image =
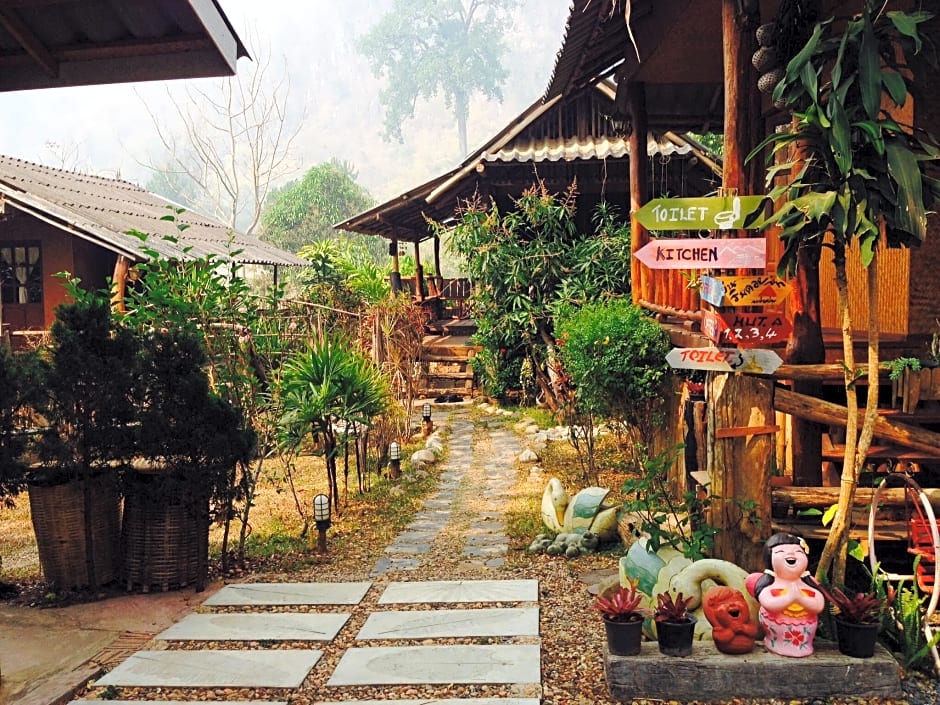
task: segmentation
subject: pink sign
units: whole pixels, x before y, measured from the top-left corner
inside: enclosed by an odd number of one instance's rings
[[[716,269],[720,268],[763,269],[766,264],[766,242],[764,238],[715,239],[707,238],[683,239],[661,238],[652,240],[633,255],[651,269]]]

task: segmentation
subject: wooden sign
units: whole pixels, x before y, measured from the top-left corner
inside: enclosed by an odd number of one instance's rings
[[[702,276],[700,294],[702,299],[715,306],[776,306],[783,302],[793,290],[789,283],[770,274],[752,276],[720,276],[714,277]]]
[[[747,350],[720,348],[673,348],[666,356],[667,363],[672,367],[678,369],[707,370],[729,372],[741,371],[757,374],[770,374],[782,364],[782,360],[773,350]]]
[[[782,313],[776,312],[746,313],[722,312],[702,310],[702,332],[718,345],[726,344],[750,347],[769,344],[784,343],[792,331],[792,324]]]
[[[726,230],[741,229],[749,217],[759,209],[765,197],[759,196],[729,196],[686,198],[660,198],[649,201],[634,213],[636,220],[649,230]]]
[[[761,238],[714,239],[704,238],[684,239],[660,238],[649,242],[633,255],[651,269],[695,269],[728,268],[763,269],[766,263],[766,240]]]

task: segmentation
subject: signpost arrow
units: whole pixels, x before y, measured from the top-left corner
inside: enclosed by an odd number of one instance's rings
[[[717,344],[730,344],[745,347],[752,347],[763,344],[783,343],[792,331],[792,323],[780,312],[749,313],[719,312],[704,310],[702,320],[702,332]]]
[[[638,222],[650,230],[731,230],[743,228],[748,217],[760,208],[766,196],[727,196],[688,198],[660,198],[649,201],[633,214]]]
[[[714,277],[702,276],[700,292],[702,299],[715,306],[776,306],[785,301],[792,291],[792,286],[787,282],[769,274],[751,276],[720,276]]]
[[[699,269],[722,268],[762,269],[766,266],[766,242],[764,238],[713,239],[707,238],[681,239],[677,238],[660,238],[649,242],[633,254],[650,269]]]
[[[756,374],[771,374],[782,364],[782,360],[773,350],[745,350],[722,348],[674,348],[666,355],[666,361],[671,367],[679,369],[708,370],[728,372],[748,372]]]

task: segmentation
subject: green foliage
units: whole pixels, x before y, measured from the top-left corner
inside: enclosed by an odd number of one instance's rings
[[[48,371],[45,384],[45,397],[40,404],[40,411],[47,424],[40,437],[38,448],[40,458],[49,465],[42,480],[52,482],[86,477],[112,463],[130,460],[135,451],[134,437],[128,430],[136,418],[136,399],[139,386],[137,344],[131,331],[116,324],[105,298],[89,298],[58,306],[52,328]]]
[[[300,179],[272,193],[262,215],[262,239],[290,252],[299,252],[302,247],[319,241],[340,239],[348,243],[356,243],[370,252],[376,262],[384,255],[384,241],[370,237],[336,231],[332,226],[372,206],[374,202],[368,192],[356,183],[354,172],[345,164],[333,160],[313,167]]]
[[[652,430],[661,423],[662,384],[669,370],[665,358],[671,346],[668,336],[662,328],[641,309],[625,299],[611,299],[586,304],[580,308],[564,307],[556,319],[555,328],[560,359],[576,390],[577,403],[583,408],[610,419],[621,426],[639,429],[639,442],[646,446],[651,440]]]
[[[31,351],[15,353],[0,343],[0,506],[12,507],[14,497],[24,489],[27,466],[24,457],[28,444],[27,427],[31,408],[36,404],[45,385],[43,365],[37,354]]]
[[[448,109],[452,110],[460,133],[460,154],[467,153],[466,130],[471,96],[476,92],[496,100],[502,100],[501,88],[507,75],[502,62],[507,47],[502,29],[508,26],[506,11],[518,3],[514,0],[395,0],[392,8],[362,37],[360,50],[369,62],[374,75],[386,81],[379,96],[384,112],[385,138],[402,140],[401,125],[413,117],[416,102],[442,95]]]
[[[913,371],[919,371],[921,368],[921,363],[917,358],[907,357],[900,357],[893,360],[888,360],[885,364],[889,367],[890,371],[889,378],[893,381],[899,380],[903,374],[904,370],[909,369]]]
[[[884,599],[888,600],[890,608],[883,618],[883,637],[893,651],[900,653],[904,667],[930,671],[934,665],[930,649],[940,644],[940,632],[935,632],[932,639],[928,642],[924,630],[924,620],[925,606],[929,596],[923,594],[918,587],[916,580],[912,580],[909,586],[905,581],[901,581],[890,596],[883,581],[876,581],[876,588]],[[920,559],[919,555],[914,562],[915,573]]]
[[[832,20],[817,24],[808,42],[787,65],[785,78],[776,86],[773,98],[793,111],[797,129],[770,135],[753,153],[772,145],[771,158],[797,142],[805,163],[791,162],[772,167],[768,173],[768,184],[780,173],[789,173],[787,182],[772,189],[769,195],[775,200],[785,195],[787,199],[765,224],[780,226],[785,249],[778,268],[782,275],[794,271],[797,249],[803,241],[820,242],[827,232],[832,234],[837,249],[857,240],[865,266],[871,261],[879,235],[880,220],[884,217],[889,246],[910,245],[924,241],[927,209],[940,192],[940,183],[925,171],[940,155],[933,141],[900,124],[881,107],[883,95],[901,107],[909,99],[911,79],[903,57],[919,51],[923,42],[918,26],[931,17],[927,12],[881,12],[881,4],[867,0],[865,11],[850,20],[841,34],[836,34]]]
[[[514,210],[502,215],[494,204],[487,208],[479,201],[469,204],[450,236],[451,250],[464,259],[467,273],[476,286],[469,303],[478,328],[475,340],[485,350],[474,368],[483,373],[481,382],[487,392],[496,396],[519,385],[522,360],[529,357],[539,393],[551,408],[558,408],[559,378],[554,329],[554,313],[565,303],[577,305],[629,292],[630,242],[628,226],[617,221],[615,209],[603,204],[595,214],[595,232],[580,232],[575,222],[574,191],[561,196],[551,195],[542,186],[529,189],[516,201]]]
[[[390,404],[391,394],[386,379],[366,355],[357,349],[351,341],[333,337],[327,337],[286,358],[284,362],[277,394],[282,412],[278,422],[281,445],[288,447],[297,447],[308,432],[322,451],[326,461],[331,500],[338,511],[338,487],[336,477],[336,458],[345,440],[345,433],[338,437],[337,421],[345,428],[351,423],[371,428],[374,418],[385,411]]]
[[[668,481],[668,470],[683,447],[678,446],[648,459],[643,465],[643,475],[628,478],[623,485],[624,511],[641,517],[640,531],[649,536],[647,546],[649,551],[654,553],[664,546],[670,546],[692,560],[708,557],[714,546],[714,537],[720,532],[705,521],[707,509],[718,498],[692,491],[685,492],[680,499],[676,499]]]
[[[323,239],[302,247],[297,254],[310,262],[311,266],[299,272],[295,280],[302,288],[301,295],[304,300],[353,311],[364,305],[377,303],[390,296],[389,276],[391,271],[390,264],[381,265],[375,260],[375,255],[360,243],[343,241],[335,239]]]

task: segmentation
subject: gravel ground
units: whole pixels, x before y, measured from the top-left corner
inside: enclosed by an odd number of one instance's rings
[[[290,705],[311,705],[321,700],[454,698],[459,697],[533,697],[539,694],[507,686],[414,686],[325,688],[325,682],[390,580],[533,579],[539,581],[542,658],[542,704],[547,705],[613,704],[607,691],[602,658],[603,624],[591,606],[593,599],[582,576],[616,567],[617,556],[607,554],[587,556],[568,562],[561,558],[526,555],[523,544],[511,546],[504,566],[489,569],[460,555],[465,532],[477,510],[479,478],[468,472],[454,506],[452,523],[435,540],[420,569],[389,574],[378,578],[350,620],[332,643],[322,646],[324,656],[299,690],[290,695]],[[330,555],[305,571],[289,573],[262,572],[257,565],[245,579],[252,581],[364,581],[385,546],[368,545],[369,532],[363,531],[363,543],[349,546],[342,555]],[[208,690],[120,689],[121,699],[198,700],[269,700],[286,697],[284,691],[230,689]],[[892,702],[916,705],[940,705],[936,681],[913,673],[904,679],[905,699]],[[736,699],[727,702],[778,705],[861,703],[889,703],[885,700],[833,699],[799,701],[787,700],[753,701]],[[543,482],[526,467],[518,467],[516,494],[540,492]],[[252,643],[251,648],[302,648],[309,644]],[[488,643],[525,643],[524,638],[490,639]],[[476,442],[487,444],[487,433],[478,425]],[[174,644],[172,648],[206,648],[204,644]],[[91,688],[85,697],[102,697],[101,689]],[[482,643],[477,638],[453,643]],[[422,609],[428,605],[414,605],[409,608]],[[635,701],[663,703],[668,701]]]

